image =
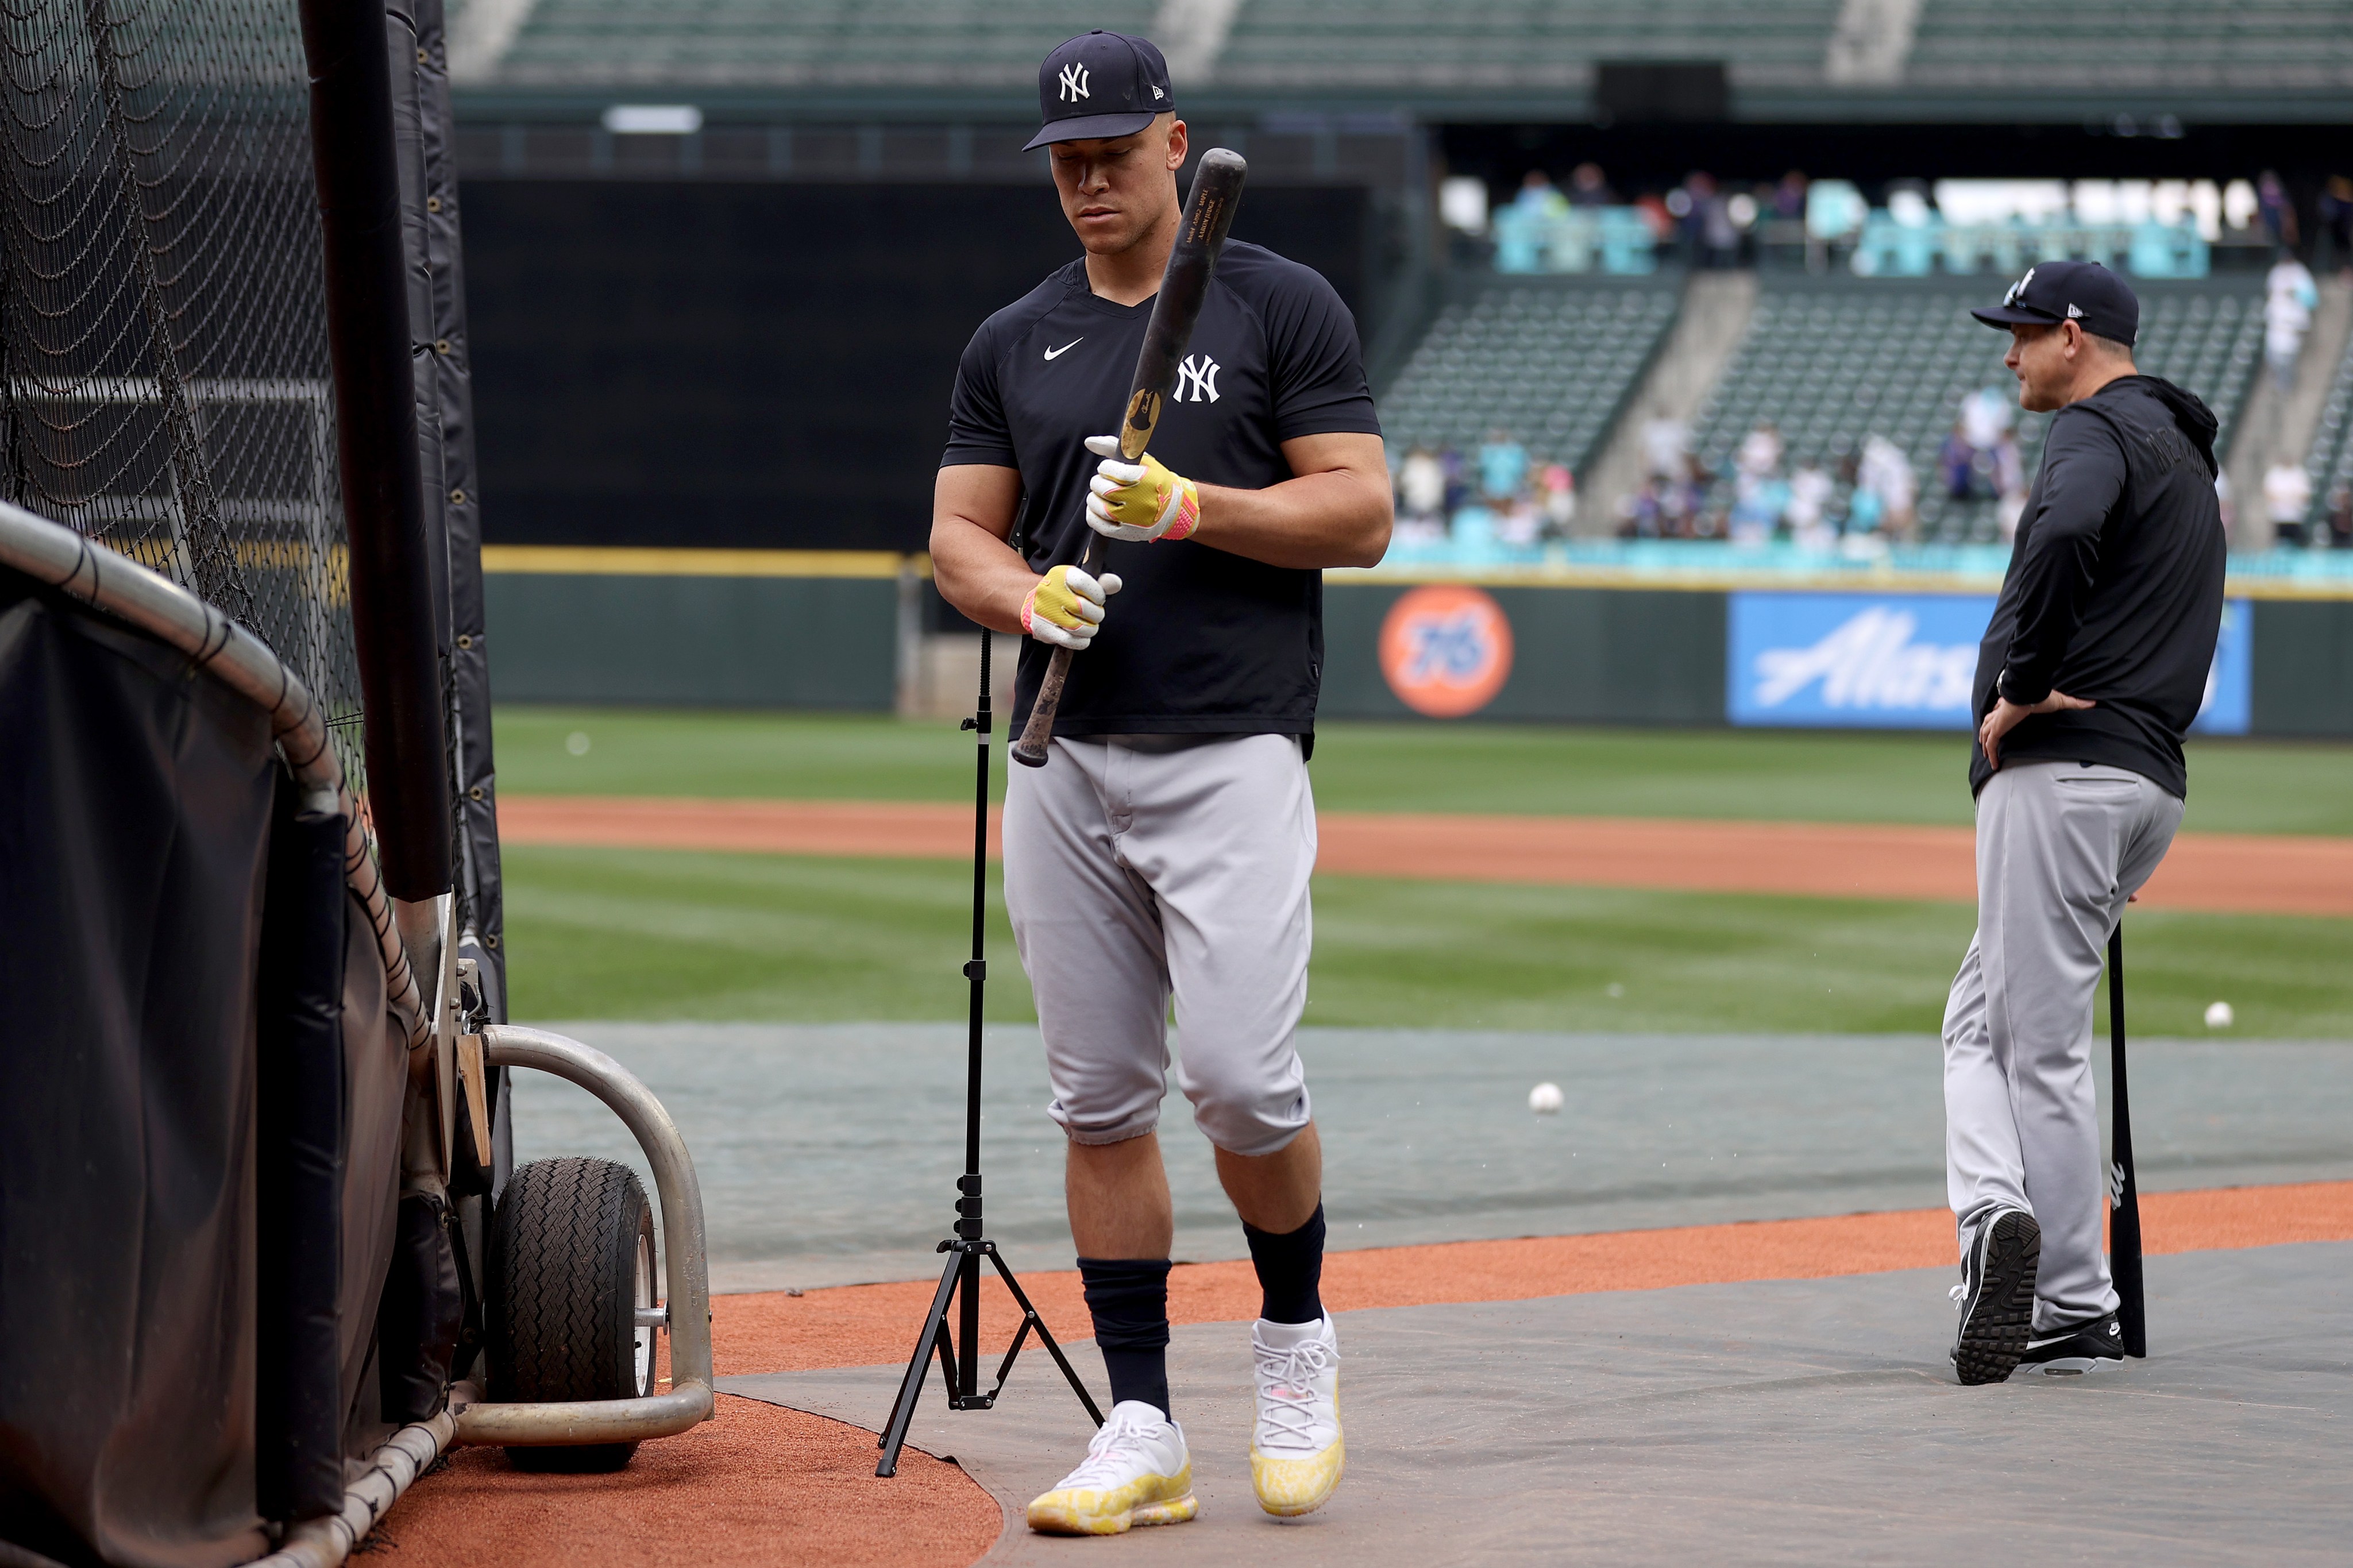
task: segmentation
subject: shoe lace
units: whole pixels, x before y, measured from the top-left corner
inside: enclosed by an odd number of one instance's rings
[[[1090,1486],[1123,1480],[1125,1461],[1141,1453],[1145,1430],[1157,1423],[1128,1412],[1115,1410],[1090,1441],[1087,1458],[1065,1479],[1064,1486]]]
[[[1259,1380],[1268,1403],[1262,1407],[1261,1419],[1272,1431],[1271,1447],[1312,1447],[1315,1417],[1312,1380],[1336,1362],[1336,1348],[1317,1338],[1283,1350],[1259,1344],[1253,1346]]]

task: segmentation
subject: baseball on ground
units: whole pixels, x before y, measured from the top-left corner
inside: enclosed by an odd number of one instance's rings
[[[1563,1091],[1557,1084],[1544,1081],[1534,1087],[1529,1093],[1528,1103],[1531,1110],[1538,1114],[1556,1114],[1563,1108],[1565,1098]]]

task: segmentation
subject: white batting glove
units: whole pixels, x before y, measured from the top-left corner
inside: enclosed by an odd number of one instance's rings
[[[1042,577],[1024,599],[1019,616],[1023,631],[1039,642],[1077,651],[1088,647],[1105,616],[1106,598],[1120,590],[1123,582],[1116,574],[1105,573],[1099,580],[1072,565],[1056,565]]]
[[[1174,473],[1147,453],[1136,463],[1121,458],[1118,436],[1086,437],[1086,447],[1103,459],[1091,481],[1086,509],[1089,526],[1108,538],[1124,542],[1181,541],[1198,526],[1199,499],[1195,482]]]

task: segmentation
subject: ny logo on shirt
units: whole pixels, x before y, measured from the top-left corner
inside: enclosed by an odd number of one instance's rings
[[[1176,401],[1217,402],[1219,396],[1216,383],[1221,367],[1207,354],[1187,357],[1180,364],[1177,382],[1174,396]]]
[[[1060,74],[1060,96],[1065,101],[1073,101],[1090,96],[1088,89],[1088,71],[1082,63],[1072,63],[1062,68]]]

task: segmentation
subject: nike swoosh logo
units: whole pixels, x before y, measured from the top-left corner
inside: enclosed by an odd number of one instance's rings
[[[1083,340],[1083,337],[1060,348],[1050,348],[1044,351],[1043,357],[1047,362],[1051,362]]]

